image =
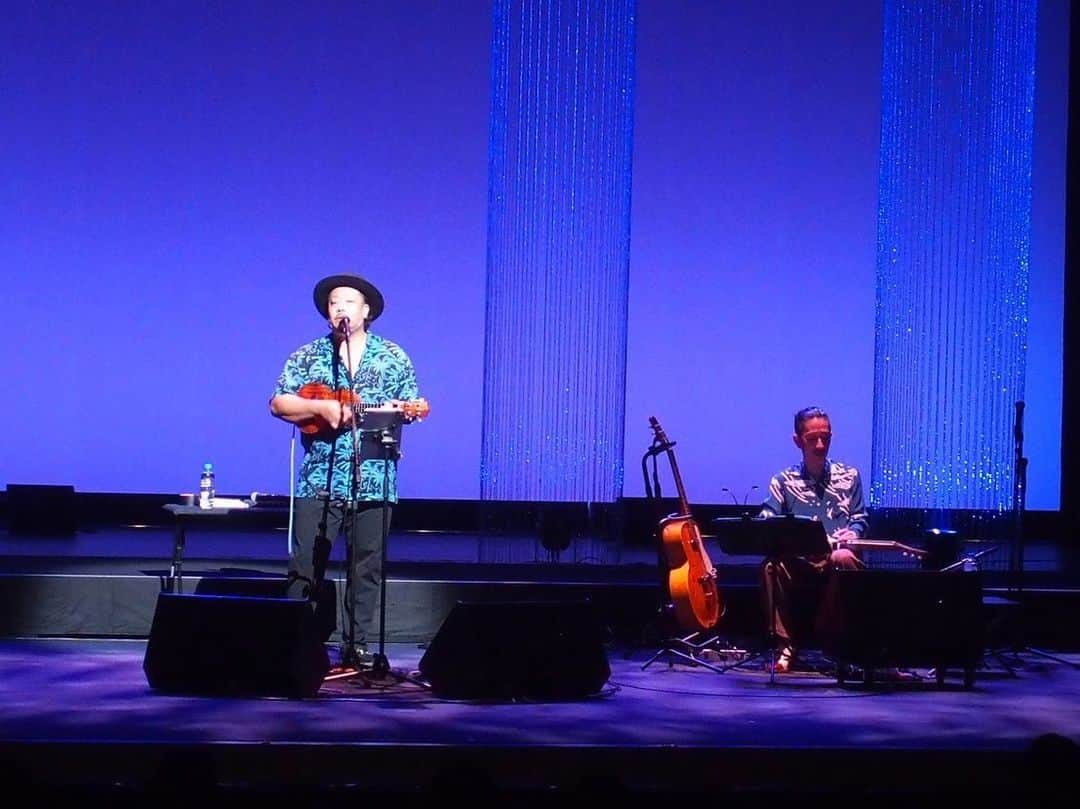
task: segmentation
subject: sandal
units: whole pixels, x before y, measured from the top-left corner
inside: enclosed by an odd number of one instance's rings
[[[786,673],[792,670],[796,657],[796,648],[791,644],[786,644],[779,651],[775,660],[773,670],[776,673]]]

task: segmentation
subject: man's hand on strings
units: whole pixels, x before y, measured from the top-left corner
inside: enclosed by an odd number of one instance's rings
[[[336,400],[329,399],[318,401],[321,406],[321,416],[329,424],[331,428],[337,430],[345,427],[352,423],[353,415],[353,409],[349,406]]]
[[[855,531],[846,527],[835,532],[831,538],[832,543],[834,547],[841,547],[848,541],[858,539],[860,535]]]

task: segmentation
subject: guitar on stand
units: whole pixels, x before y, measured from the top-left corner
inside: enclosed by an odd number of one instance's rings
[[[667,454],[677,492],[679,511],[660,520],[658,532],[668,571],[669,610],[673,613],[680,629],[691,634],[666,640],[660,650],[641,667],[646,668],[662,656],[673,656],[693,664],[719,670],[700,659],[696,653],[715,642],[715,637],[700,638],[716,626],[725,608],[716,580],[716,572],[705,547],[701,531],[691,514],[688,500],[673,449],[675,444],[669,440],[657,419],[651,416],[649,422],[654,434],[654,440],[644,458],[655,457],[662,453]]]

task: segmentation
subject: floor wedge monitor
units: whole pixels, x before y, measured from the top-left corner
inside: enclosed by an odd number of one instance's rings
[[[177,594],[159,593],[143,664],[149,685],[156,690],[173,693],[294,697],[299,698],[315,696],[329,671],[329,657],[311,606],[307,601],[278,598]]]
[[[531,700],[567,700],[583,698],[600,693],[611,674],[603,639],[603,630],[593,604],[588,601],[529,601],[525,602],[458,602],[452,609],[420,660],[419,671],[437,697],[453,699]]]

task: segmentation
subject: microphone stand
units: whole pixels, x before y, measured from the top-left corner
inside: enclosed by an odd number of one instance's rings
[[[337,675],[335,679],[342,679],[360,674],[360,661],[356,659],[355,642],[356,621],[353,573],[356,509],[359,479],[359,461],[357,457],[357,450],[359,439],[356,424],[356,411],[350,421],[350,428],[353,450],[350,466],[350,482],[349,493],[344,505],[343,518],[345,529],[346,551],[344,606],[343,620],[347,622],[342,631],[343,647],[340,664],[348,672]],[[335,335],[341,335],[345,343],[347,372],[350,392],[352,391],[352,381],[351,330],[348,318],[343,318],[334,329]],[[328,476],[328,489],[330,484]]]
[[[1022,600],[1024,581],[1024,517],[1026,494],[1026,477],[1027,459],[1023,457],[1023,426],[1024,402],[1019,400],[1016,405],[1013,433],[1014,439],[1014,496],[1013,509],[1014,515],[1014,539],[1010,563],[1011,572],[1010,589],[1014,589],[1018,597]]]
[[[333,499],[331,489],[334,464],[337,447],[336,442],[331,442],[327,461],[326,480],[327,489],[317,493],[322,500],[322,507],[320,516],[312,546],[312,577],[308,585],[308,600],[317,624],[321,622],[326,576],[332,545],[328,532],[328,524],[330,504]],[[329,626],[324,639],[328,639],[334,630],[333,617],[332,612],[330,618],[326,619]],[[335,363],[335,380],[338,366]]]
[[[744,495],[741,505],[745,508],[748,504],[749,497],[751,493],[760,487],[754,483]],[[725,486],[721,488],[721,491],[727,493],[731,498],[736,507],[740,506],[740,503],[731,488]],[[751,516],[748,511],[744,511],[744,516]]]
[[[1023,425],[1025,404],[1022,400],[1015,403],[1014,442],[1014,543],[1010,561],[1012,577],[1009,588],[1015,591],[1021,614],[1020,625],[1021,633],[1025,632],[1025,623],[1023,615],[1025,611],[1024,588],[1025,575],[1024,570],[1024,513],[1026,506],[1027,472],[1028,459],[1023,456],[1023,446],[1024,438]],[[1047,652],[1021,643],[1016,653],[1026,652],[1078,668],[1080,665]]]

